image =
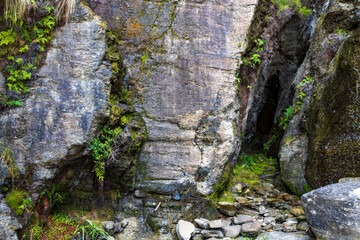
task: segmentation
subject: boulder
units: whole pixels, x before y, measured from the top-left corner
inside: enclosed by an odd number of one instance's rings
[[[318,239],[331,240],[352,240],[360,238],[360,210],[358,207],[360,203],[360,181],[355,181],[351,182],[348,182],[333,184],[317,189],[309,193],[305,194],[301,197],[303,209],[305,210],[306,217],[310,225],[310,227]]]
[[[181,220],[177,223],[176,228],[176,232],[179,239],[180,240],[190,240],[190,239],[192,235],[195,231],[195,226],[191,223],[187,221]]]

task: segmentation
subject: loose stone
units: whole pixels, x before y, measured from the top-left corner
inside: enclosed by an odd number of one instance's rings
[[[180,240],[190,240],[190,239],[192,235],[194,231],[195,233],[195,227],[192,223],[182,220],[180,220],[176,226],[176,231],[177,235]]]

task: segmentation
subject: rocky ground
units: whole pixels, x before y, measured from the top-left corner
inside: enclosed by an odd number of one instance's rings
[[[115,221],[109,221],[103,222],[107,231],[117,239],[176,239],[176,235],[180,240],[225,239],[290,240],[307,240],[314,239],[305,218],[305,213],[301,206],[299,197],[290,194],[281,181],[276,159],[267,158],[263,155],[250,156],[240,158],[239,164],[233,169],[230,181],[227,186],[223,186],[225,191],[219,195],[214,194],[210,199],[191,199],[183,197],[176,192],[172,196],[164,197],[155,196],[141,191],[136,191],[134,196],[125,197],[121,200],[123,208],[116,211],[115,216]]]
[[[195,219],[192,223],[184,221],[179,221],[176,228],[179,239],[189,239],[189,233],[192,229],[192,239],[235,239],[279,240],[283,239],[290,240],[297,240],[314,239],[309,229],[309,225],[306,221],[304,211],[300,205],[300,201],[298,197],[291,194],[287,193],[280,180],[276,162],[272,159],[268,159],[263,157],[258,157],[259,162],[255,162],[252,166],[253,170],[246,169],[246,164],[239,167],[235,167],[234,176],[228,187],[230,191],[226,191],[220,200],[224,200],[224,196],[231,200],[235,197],[235,201],[217,201],[217,209],[221,214],[219,219],[210,221],[204,218]],[[236,173],[243,176],[245,172],[259,171],[263,171],[258,177],[254,176],[246,181],[231,185],[236,182]]]

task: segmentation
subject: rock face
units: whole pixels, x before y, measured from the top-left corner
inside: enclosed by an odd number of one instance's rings
[[[188,186],[196,186],[198,192],[208,195],[222,172],[223,167],[238,149],[237,132],[237,124],[239,105],[236,95],[235,78],[235,71],[239,63],[239,58],[245,47],[245,35],[251,21],[257,1],[253,0],[205,1],[160,1],[126,0],[98,1],[88,0],[89,6],[99,15],[106,19],[113,30],[119,32],[123,41],[121,52],[126,70],[125,81],[130,91],[137,95],[136,110],[146,115],[145,119],[149,132],[148,140],[144,145],[141,155],[142,168],[136,187],[154,191],[169,192]]]
[[[279,155],[283,181],[297,194],[302,194],[312,188],[316,188],[337,182],[342,177],[357,177],[360,172],[359,164],[360,156],[359,151],[360,147],[359,142],[358,85],[359,73],[357,69],[360,63],[359,54],[359,17],[358,2],[340,1],[323,1],[323,4],[315,3],[314,18],[308,20],[309,30],[311,34],[311,44],[304,60],[297,72],[292,84],[295,93],[292,102],[292,106],[297,106],[298,101],[302,102],[299,110],[296,111],[294,118],[290,121],[282,140],[282,148]],[[298,87],[302,80],[311,77],[312,81]],[[305,94],[300,98],[301,93]]]
[[[306,191],[305,187],[307,183],[305,177],[305,170],[307,158],[307,152],[308,140],[305,134],[300,136],[296,135],[289,138],[291,135],[287,135],[284,139],[290,139],[284,142],[283,147],[280,151],[279,156],[281,160],[280,164],[282,176],[283,181],[287,184],[294,193],[301,195]]]
[[[6,205],[5,200],[4,200],[2,195],[0,193],[0,240],[17,240],[18,238],[16,232],[17,229],[21,229],[23,227],[19,223],[15,218],[11,216],[11,209]]]
[[[360,203],[360,181],[355,181],[353,182],[337,183],[320,188],[302,196],[302,205],[304,209],[311,228],[318,239],[331,240],[341,239],[345,240],[360,239],[360,221],[359,217],[360,213],[358,207]]]
[[[360,107],[358,91],[359,91],[358,84],[360,77],[360,73],[358,69],[360,62],[360,28],[351,37],[344,41],[344,45],[340,48],[335,60],[333,73],[329,76],[327,85],[315,95],[320,100],[313,103],[310,110],[311,112],[309,119],[310,140],[309,145],[309,157],[307,165],[306,176],[311,186],[318,187],[337,182],[341,177],[355,177],[359,176],[360,170],[360,115],[358,111]],[[329,101],[328,97],[331,94],[333,100]]]
[[[84,150],[95,135],[105,118],[109,113],[107,106],[110,78],[112,74],[110,68],[104,64],[103,60],[106,49],[104,24],[86,8],[79,6],[74,14],[69,24],[59,29],[56,33],[51,48],[48,53],[44,65],[38,72],[38,78],[30,88],[30,95],[24,103],[24,107],[12,109],[2,113],[0,117],[0,130],[1,142],[10,147],[14,155],[15,163],[22,173],[25,173],[32,177],[31,189],[39,191],[43,185],[57,174],[62,166],[69,164],[82,155]]]

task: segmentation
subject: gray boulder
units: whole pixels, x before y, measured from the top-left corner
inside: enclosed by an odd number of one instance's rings
[[[347,182],[334,184],[323,187],[303,195],[301,199],[303,208],[305,211],[306,217],[310,225],[310,227],[318,239],[331,240],[352,240],[360,238],[360,210],[358,206],[360,205],[360,181],[355,181],[353,182]]]

